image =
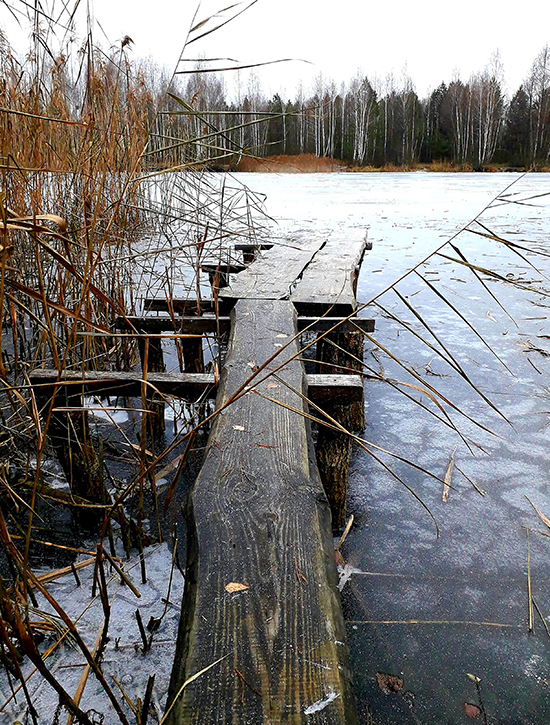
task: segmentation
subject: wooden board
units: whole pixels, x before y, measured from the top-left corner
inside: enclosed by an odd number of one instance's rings
[[[306,240],[292,241],[278,244],[251,263],[245,271],[241,272],[233,283],[219,293],[221,299],[288,299],[290,295],[292,286],[302,273],[318,250],[326,243],[326,236],[319,235]]]
[[[140,372],[96,372],[92,371],[81,373],[68,371],[59,376],[56,370],[38,370],[31,371],[29,378],[32,385],[36,386],[42,396],[51,396],[55,387],[71,388],[70,395],[93,394],[100,396],[115,396],[140,397],[143,380]],[[214,374],[188,373],[163,373],[149,372],[147,378],[152,392],[154,388],[164,395],[178,397],[189,400],[195,400],[206,391],[210,398],[216,396],[216,386]],[[335,398],[342,402],[350,402],[361,398],[363,390],[362,376],[357,375],[319,374],[306,374],[307,394],[314,403]]]
[[[141,393],[143,380],[140,372],[98,372],[90,371],[85,373],[66,371],[59,377],[56,370],[38,370],[31,371],[29,378],[32,385],[37,386],[42,395],[51,395],[55,386],[71,388],[71,395],[86,394],[94,394],[100,396],[113,396],[140,397]],[[149,372],[147,376],[148,383],[164,395],[170,395],[191,401],[195,400],[206,391],[212,390],[212,394],[215,394],[214,376],[209,374],[187,373],[163,373]]]
[[[347,229],[343,231],[333,231],[327,242],[317,253],[305,269],[290,297],[298,308],[308,306],[312,309],[320,303],[327,305],[337,305],[342,315],[346,309],[351,313],[356,307],[356,282],[366,247],[366,231],[362,229]]]
[[[228,332],[230,328],[230,316],[224,316],[178,316],[174,318],[164,315],[162,316],[135,316],[117,317],[115,327],[120,330],[134,330],[142,334],[168,332],[168,331],[192,334],[220,334]],[[324,316],[320,318],[312,317],[298,317],[298,330],[315,332],[331,330],[342,318]],[[369,333],[374,331],[374,320],[356,317],[342,322],[337,329],[338,333],[350,332],[358,329]]]
[[[204,464],[191,494],[188,525],[189,539],[186,584],[168,704],[179,693],[165,723],[172,725],[315,723],[355,725],[343,618],[338,594],[329,509],[316,466],[307,422],[302,416],[251,391],[218,415],[211,430]],[[282,335],[293,337],[297,325],[292,303],[240,300],[234,309],[232,334],[217,399],[218,408],[249,379],[254,369],[276,352]],[[274,376],[259,385],[260,394],[305,412],[305,402]],[[306,390],[302,364],[295,359],[276,374],[296,390]],[[299,351],[293,343],[269,367],[273,369]],[[201,672],[200,676],[179,692],[185,680]],[[245,586],[241,591],[231,591],[231,583]]]
[[[201,313],[210,313],[224,315],[229,313],[234,303],[234,299],[218,300],[218,304],[212,299],[206,298],[199,301],[195,298],[171,298],[169,302],[165,297],[146,297],[143,302],[145,311],[159,311],[164,312],[172,310],[177,313],[182,315],[193,316],[197,314],[197,308],[200,307]]]
[[[134,330],[140,333],[159,333],[168,331],[192,334],[220,334],[228,332],[230,328],[230,316],[208,316],[204,315],[198,316],[177,316],[173,318],[167,315],[162,316],[136,316],[116,317],[115,327],[120,330]]]

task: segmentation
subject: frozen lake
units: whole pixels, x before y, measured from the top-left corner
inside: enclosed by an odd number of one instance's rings
[[[276,221],[274,234],[301,236],[312,230],[367,226],[374,249],[365,257],[359,284],[359,302],[369,302],[458,233],[454,243],[468,262],[519,283],[520,288],[472,271],[447,257],[461,259],[449,244],[418,269],[400,282],[396,289],[421,317],[416,317],[393,290],[377,299],[384,309],[370,307],[360,315],[376,317],[375,342],[367,341],[365,363],[384,377],[416,388],[368,380],[365,439],[443,478],[455,447],[456,455],[448,501],[442,501],[443,483],[387,454],[381,458],[422,499],[437,521],[439,536],[428,513],[400,482],[363,450],[356,450],[349,481],[349,509],[356,521],[342,552],[353,573],[342,591],[361,719],[368,708],[376,725],[464,723],[466,703],[480,706],[478,689],[468,674],[476,675],[488,723],[543,725],[550,718],[550,664],[548,660],[550,603],[548,530],[526,498],[550,517],[549,481],[550,457],[549,298],[534,291],[550,292],[550,260],[519,248],[521,256],[500,242],[460,230],[476,217],[497,236],[531,250],[550,251],[550,196],[550,175],[480,174],[416,174],[240,175],[244,183],[267,196],[267,210]],[[416,332],[441,351],[429,327],[476,387],[501,413],[495,413],[470,384],[415,336]],[[444,407],[464,438],[430,414],[441,412],[421,389],[430,385],[459,409]],[[546,623],[533,606],[534,633],[528,633],[527,528],[529,532],[532,595]],[[404,681],[400,694],[383,694],[376,673],[396,675]],[[392,314],[409,323],[409,331],[392,319]],[[490,429],[493,435],[476,426],[466,415]],[[457,311],[484,337],[479,339]],[[475,223],[470,229],[485,232]]]
[[[347,564],[340,582],[361,721],[374,725],[453,725],[468,722],[465,705],[483,708],[478,720],[501,725],[546,725],[550,716],[550,635],[550,531],[527,499],[550,518],[550,377],[550,260],[534,252],[550,253],[550,175],[482,174],[375,174],[241,175],[232,178],[266,197],[270,237],[287,238],[351,227],[367,228],[373,247],[363,263],[358,292],[360,304],[371,303],[360,316],[376,318],[376,331],[365,346],[365,364],[373,379],[366,380],[366,441],[391,471],[359,447],[355,452],[349,479],[349,511],[356,519],[342,551]],[[153,703],[159,720],[163,709],[173,657],[183,583],[176,566],[170,586],[166,578],[174,563],[167,545],[147,550],[148,584],[139,586],[137,554],[127,566],[142,595],[139,600],[114,575],[108,586],[113,602],[110,635],[102,666],[110,682],[114,675],[132,702],[143,695],[149,674],[156,673]],[[91,648],[104,618],[99,600],[89,600],[93,567],[81,569],[82,589],[66,576],[50,587],[74,618]],[[50,666],[72,694],[82,675],[82,656],[67,646]],[[12,699],[8,682],[0,679],[0,722],[23,720],[27,704],[21,694]],[[34,676],[28,685],[39,707],[39,723],[51,723],[57,703],[56,694]],[[162,620],[150,651],[142,656],[135,614],[138,607],[145,623],[151,616]],[[90,677],[82,703],[105,714],[105,723],[116,719],[95,679]],[[529,542],[534,632],[529,632],[527,531]],[[448,500],[443,501],[443,479],[456,449]],[[379,685],[389,681],[381,675],[397,676],[396,692],[387,695]],[[479,233],[501,238],[520,246],[515,248]],[[499,282],[488,270],[509,281]],[[443,362],[437,350],[452,361]]]

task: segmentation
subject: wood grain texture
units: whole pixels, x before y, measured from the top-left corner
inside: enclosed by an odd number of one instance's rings
[[[333,231],[326,243],[316,254],[304,270],[302,275],[290,297],[293,302],[298,305],[316,305],[320,303],[338,305],[339,309],[348,308],[350,313],[356,309],[356,283],[359,270],[366,248],[366,231],[362,229],[347,229],[343,231]]]
[[[214,421],[204,463],[191,495],[189,509],[189,542],[185,592],[168,705],[187,679],[224,657],[181,691],[166,722],[171,725],[227,723],[243,725],[306,723],[355,725],[343,621],[337,587],[329,507],[319,478],[306,419],[251,391],[223,411]],[[279,357],[267,367],[273,369],[297,352],[296,341],[283,350],[275,346],[296,333],[296,317],[291,302],[240,301],[235,305],[232,334],[217,399],[218,408],[253,375],[253,369],[279,350]],[[305,412],[306,403],[286,385],[305,391],[305,376],[301,362],[295,360],[258,386],[261,395]],[[225,587],[232,582],[250,587],[230,594]]]
[[[232,299],[288,299],[291,293],[291,288],[318,251],[326,243],[326,236],[318,235],[314,237],[298,241],[290,240],[284,243],[279,243],[256,259],[245,271],[240,273],[234,282],[228,287],[220,291],[220,298],[225,300]]]

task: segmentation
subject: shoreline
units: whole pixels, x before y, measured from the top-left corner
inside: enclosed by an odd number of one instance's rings
[[[215,171],[230,171],[242,173],[285,173],[292,174],[315,173],[416,173],[420,172],[431,173],[500,173],[504,172],[513,173],[550,173],[550,166],[535,168],[517,167],[501,164],[488,164],[476,167],[471,164],[454,164],[444,161],[435,161],[428,163],[418,163],[400,166],[388,164],[379,167],[370,165],[362,166],[354,166],[336,159],[325,157],[317,157],[312,154],[300,155],[279,155],[262,158],[250,157],[242,157],[237,164],[228,164],[210,170]]]

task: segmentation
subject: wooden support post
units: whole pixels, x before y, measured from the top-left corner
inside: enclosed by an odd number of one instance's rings
[[[166,725],[228,725],[322,723],[329,725],[356,725],[342,612],[338,592],[328,504],[318,474],[307,419],[305,401],[291,389],[305,391],[305,376],[295,340],[258,376],[257,382],[275,367],[278,375],[262,381],[253,393],[243,395],[214,419],[201,472],[190,495],[186,584],[167,707]],[[289,301],[239,300],[233,314],[232,334],[216,400],[218,409],[246,385],[256,365],[261,365],[276,352],[283,336],[290,340],[296,335],[296,315]]]
[[[322,481],[331,506],[334,530],[338,531],[345,525],[346,517],[347,480],[352,447],[352,441],[346,433],[336,431],[323,425],[319,425],[317,444],[317,460]],[[342,334],[331,333],[320,338],[317,347],[317,356],[319,372],[326,374],[343,374],[362,369],[364,335],[360,332],[349,332]],[[348,403],[335,398],[322,405],[325,413],[351,432],[364,429],[364,397],[358,400]]]
[[[55,397],[54,406],[50,416],[47,433],[74,497],[95,504],[108,504],[110,500],[104,480],[102,463],[95,449],[91,438],[87,411],[83,406],[83,396],[73,389],[70,397],[66,388],[60,387]],[[82,507],[71,507],[71,515],[76,528],[90,532],[97,531],[103,523],[104,510],[100,508]],[[37,403],[43,415],[47,415],[51,404],[51,390],[49,394],[41,394],[37,392]],[[74,406],[74,410],[56,410],[56,408],[66,409]]]
[[[256,256],[257,248],[255,247],[251,247],[247,249],[243,249],[243,263],[247,265],[251,263],[255,260]]]
[[[142,371],[153,372],[165,372],[165,367],[162,346],[162,339],[158,337],[140,337],[138,343],[142,367]],[[162,434],[165,429],[165,404],[162,399],[158,394],[147,387],[146,392],[146,406],[148,411],[147,430],[152,439]]]
[[[271,243],[255,243],[251,244],[235,244],[235,251],[241,251],[243,256],[243,263],[247,265],[255,261],[258,251],[268,250],[275,246]]]
[[[185,372],[194,373],[202,373],[204,369],[203,341],[202,337],[182,337],[184,338],[179,338],[178,343],[181,347],[183,355],[184,367]]]

